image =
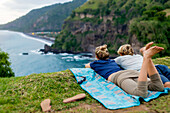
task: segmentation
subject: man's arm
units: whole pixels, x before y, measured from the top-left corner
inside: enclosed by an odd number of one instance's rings
[[[91,68],[90,65],[90,63],[86,64],[85,63],[85,68]]]

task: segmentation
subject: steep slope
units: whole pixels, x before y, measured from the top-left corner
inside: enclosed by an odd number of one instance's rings
[[[62,33],[56,37],[55,43],[52,47],[58,50],[72,51],[77,52],[94,52],[95,47],[104,44],[108,44],[109,50],[114,57],[116,54],[116,52],[119,46],[123,44],[128,43],[132,44],[138,54],[140,48],[145,44],[150,41],[154,41],[160,45],[165,47],[166,50],[161,55],[170,55],[168,51],[169,45],[169,33],[170,25],[169,16],[166,16],[165,12],[169,11],[170,2],[167,0],[147,0],[143,1],[139,0],[89,0],[85,4],[73,11],[69,18],[68,17],[64,23]]]
[[[41,31],[60,31],[63,23],[66,18],[71,14],[72,10],[73,10],[78,7],[85,3],[88,0],[73,0],[72,2],[68,2],[63,4],[56,4],[49,6],[44,7],[39,9],[35,9],[31,11],[27,14],[26,15],[19,18],[9,23],[0,26],[0,29],[4,29],[18,31],[24,32]]]

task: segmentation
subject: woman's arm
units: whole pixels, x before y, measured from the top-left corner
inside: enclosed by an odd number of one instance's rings
[[[91,68],[90,65],[90,63],[86,64],[85,63],[85,68]]]

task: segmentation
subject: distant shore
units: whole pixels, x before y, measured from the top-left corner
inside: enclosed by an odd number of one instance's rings
[[[26,35],[36,38],[45,40],[49,41],[53,43],[55,42],[55,38],[51,37],[47,37],[35,35],[33,35],[29,33],[23,33]]]

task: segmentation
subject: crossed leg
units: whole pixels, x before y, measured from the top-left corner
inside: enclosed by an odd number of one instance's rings
[[[152,42],[150,43],[148,43],[145,47],[141,49],[141,51],[143,54],[143,62],[140,73],[138,79],[138,86],[137,86],[139,90],[140,92],[141,90],[140,94],[143,94],[140,96],[146,97],[148,92],[148,88],[149,90],[158,91],[163,91],[164,89],[163,83],[162,82],[160,78],[157,70],[154,65],[152,61],[152,56],[153,56],[163,50],[164,50],[164,48],[156,46],[151,47],[151,45],[154,43]],[[151,80],[151,81],[147,86],[147,75],[148,73]]]
[[[150,47],[153,43],[154,42],[149,42],[151,43],[148,43],[145,47],[140,50],[143,54],[143,62],[139,76],[138,81],[146,81],[147,79],[147,72],[149,75],[150,76],[154,74],[158,73],[158,72],[154,65],[152,61],[152,56],[153,56],[163,50],[164,50],[164,48],[156,46]]]

